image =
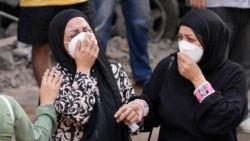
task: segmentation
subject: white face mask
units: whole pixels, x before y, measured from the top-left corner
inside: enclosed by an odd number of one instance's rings
[[[82,32],[80,33],[73,38],[69,43],[68,50],[69,55],[73,58],[75,58],[75,50],[77,43],[78,40],[82,40],[81,41],[85,38],[85,32]],[[69,42],[65,42],[63,43],[67,43]]]
[[[182,52],[189,58],[193,61],[197,63],[199,62],[203,54],[203,49],[200,47],[196,45],[183,40],[182,41],[178,41],[179,51]]]

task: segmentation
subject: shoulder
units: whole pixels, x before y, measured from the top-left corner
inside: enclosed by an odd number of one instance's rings
[[[227,60],[224,66],[225,69],[231,72],[245,72],[245,71],[243,67],[243,66],[238,63],[231,60]]]
[[[61,72],[62,75],[65,76],[71,75],[73,74],[69,73],[68,69],[64,67],[58,63],[57,64],[51,67],[52,68],[53,68],[58,71]]]
[[[108,61],[110,65],[110,66],[114,66],[113,65],[117,67],[122,67],[122,65],[118,62],[114,60],[108,60]]]
[[[1,110],[8,111],[11,109],[13,112],[15,116],[13,117],[17,116],[16,114],[17,112],[19,116],[20,114],[22,113],[20,112],[25,113],[20,104],[11,96],[10,96],[0,93],[0,107],[3,109]]]
[[[119,62],[113,60],[109,60],[110,65],[111,69],[112,72],[116,80],[117,79],[124,78],[128,78],[128,77],[127,73],[123,67]]]
[[[122,70],[123,71],[124,70],[122,65],[118,62],[114,60],[108,60],[108,61],[113,72],[121,71]]]
[[[172,66],[174,63],[175,65],[177,60],[176,58],[176,54],[170,54],[170,55],[162,59],[157,65],[154,71],[156,72],[160,71],[161,72],[165,72],[169,70]]]
[[[59,71],[67,71],[67,68],[65,68],[61,65],[58,63],[57,64],[51,67],[52,68],[53,68]]]
[[[214,71],[209,72],[206,74],[210,82],[217,81],[221,84],[217,84],[219,85],[237,85],[246,80],[246,77],[244,69],[241,65],[231,60],[227,60],[222,66],[216,69],[214,69]]]
[[[5,100],[5,99],[9,101],[8,102],[12,105],[17,103],[15,99],[11,96],[10,96],[0,93],[0,100],[2,104]],[[4,98],[1,98],[2,97]]]

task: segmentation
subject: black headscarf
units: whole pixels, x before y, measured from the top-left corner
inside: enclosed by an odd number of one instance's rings
[[[100,98],[102,105],[107,121],[103,121],[108,123],[108,129],[106,129],[110,135],[111,141],[114,140],[126,141],[129,138],[126,135],[126,130],[123,123],[117,124],[114,117],[114,114],[117,110],[122,104],[120,93],[110,66],[110,65],[100,47],[100,51],[97,59],[93,67],[95,75],[97,76],[98,86],[100,94]],[[75,17],[82,17],[87,20],[86,16],[78,10],[72,9],[67,9],[57,14],[53,19],[50,24],[49,33],[49,45],[52,52],[54,56],[57,60],[63,67],[67,68],[70,73],[74,76],[76,72],[76,65],[74,59],[69,56],[64,47],[64,34],[65,28],[69,20]]]
[[[184,25],[190,27],[194,32],[200,41],[201,44],[203,45],[204,51],[203,55],[199,63],[198,63],[202,70],[203,71],[209,71],[221,65],[226,61],[227,57],[228,46],[229,38],[229,34],[228,29],[224,22],[213,12],[209,10],[205,9],[194,9],[186,14],[180,21],[180,22],[179,26]]]

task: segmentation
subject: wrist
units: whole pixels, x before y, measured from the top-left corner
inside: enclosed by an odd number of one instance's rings
[[[149,111],[149,107],[146,101],[141,99],[135,99],[134,101],[130,101],[136,103],[141,106],[141,107],[143,110],[143,115],[144,117],[148,115]]]
[[[41,106],[50,104],[53,105],[54,103],[54,101],[42,101],[41,99],[40,104]]]
[[[211,84],[207,81],[205,82],[195,89],[194,92],[193,92],[197,99],[200,103],[208,96],[215,92],[215,91]]]
[[[200,78],[202,79],[198,79],[192,82],[195,88],[197,88],[206,82],[207,82],[205,78]]]
[[[90,68],[81,67],[77,67],[77,72],[81,72],[88,75],[90,74]]]
[[[54,104],[56,98],[44,95],[40,94],[40,99],[39,97],[40,101],[40,105]],[[48,94],[49,94],[49,93],[48,92]]]

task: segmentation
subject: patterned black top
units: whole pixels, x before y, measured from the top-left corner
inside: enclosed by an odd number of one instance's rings
[[[72,137],[74,137],[73,141],[78,141],[83,136],[84,132],[84,126],[88,121],[91,112],[96,101],[94,95],[96,92],[99,96],[99,92],[97,84],[97,78],[91,75],[87,75],[77,71],[73,79],[72,74],[68,73],[68,70],[57,64],[54,68],[61,72],[64,79],[59,91],[59,93],[55,102],[56,109],[58,116],[58,128],[56,132],[52,138],[52,140],[61,141],[70,141]],[[129,98],[135,94],[134,90],[130,81],[126,73],[122,67],[118,62],[114,61],[109,61],[116,81],[122,98],[122,103],[127,103]]]

